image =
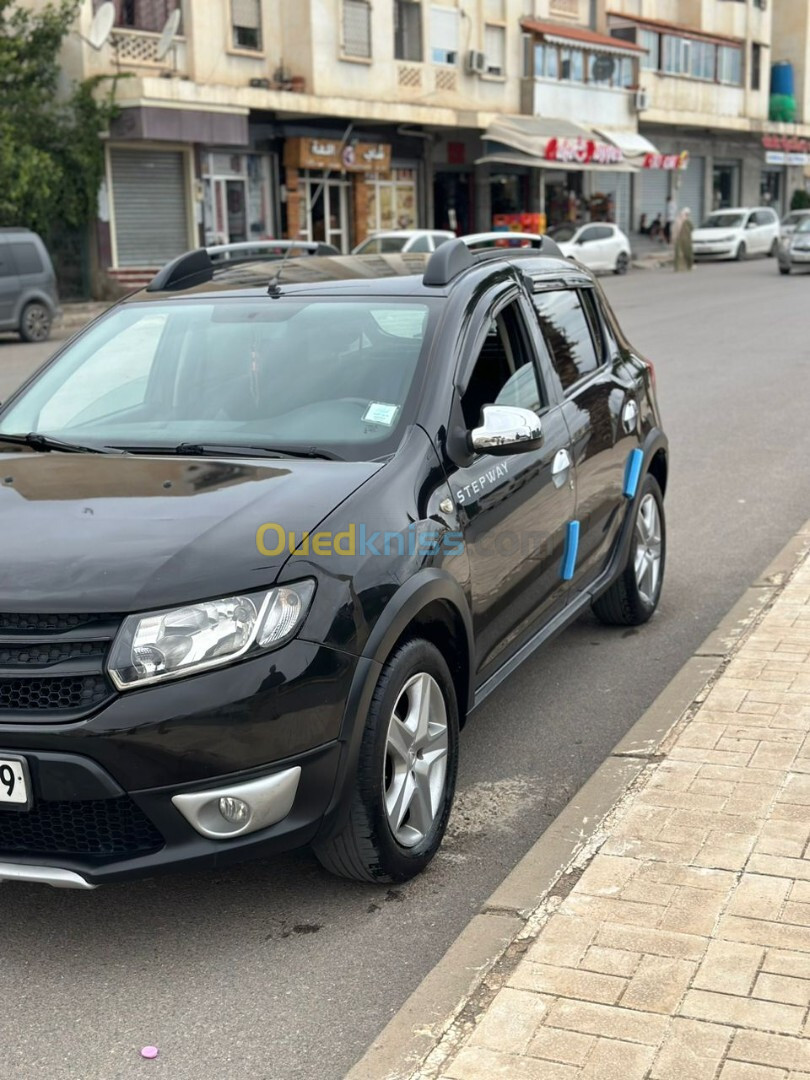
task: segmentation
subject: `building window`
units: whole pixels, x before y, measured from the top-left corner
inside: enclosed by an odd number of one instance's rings
[[[366,182],[368,191],[366,228],[368,233],[390,230],[411,229],[417,227],[417,171],[415,167],[393,168],[387,176],[369,175]]]
[[[139,0],[115,0],[115,26],[154,32],[161,32],[170,14],[179,7],[179,0],[150,0],[144,3]],[[94,10],[98,10],[103,0],[94,0]]]
[[[738,86],[742,84],[742,56],[740,48],[732,46],[719,46],[718,51],[718,63],[717,78],[719,82]]]
[[[559,54],[556,46],[551,46],[544,43],[537,43],[535,46],[535,76],[543,78],[556,79],[559,77]]]
[[[751,75],[750,84],[752,90],[760,90],[761,86],[761,66],[762,46],[758,43],[752,43],[751,50]]]
[[[616,76],[619,65],[617,59],[611,56],[589,52],[587,57],[588,81],[592,83],[610,85]]]
[[[582,51],[578,49],[569,49],[567,48],[562,50],[561,75],[561,79],[577,82],[584,82],[584,55]]]
[[[259,51],[262,49],[261,0],[231,0],[232,30],[232,39],[234,48]]]
[[[506,27],[487,24],[484,30],[484,50],[486,61],[486,74],[493,76],[503,76],[505,73]]]
[[[669,35],[662,35],[662,62],[661,67],[663,71],[669,74],[690,74],[690,53],[692,44],[690,40]]]
[[[641,67],[645,70],[659,70],[660,35],[653,31],[639,29],[637,32],[637,43],[648,51],[641,56]]]
[[[370,4],[365,0],[343,0],[342,9],[342,55],[364,59],[371,59],[371,15]]]
[[[414,0],[395,0],[394,13],[394,53],[396,59],[414,62],[422,62],[422,10],[421,3]]]
[[[431,52],[431,58],[433,63],[455,65],[458,59],[459,45],[459,12],[456,8],[432,7],[431,12],[430,42]]]
[[[623,57],[619,61],[618,85],[624,88],[629,88],[636,84],[633,59],[629,57]]]
[[[713,81],[715,77],[716,63],[716,47],[713,43],[692,40],[690,52],[690,74],[695,78]]]

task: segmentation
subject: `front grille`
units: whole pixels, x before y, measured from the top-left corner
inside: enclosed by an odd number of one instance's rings
[[[114,697],[115,691],[105,672],[105,663],[111,644],[120,624],[121,616],[104,614],[53,614],[0,612],[0,722],[60,722],[81,719]]]
[[[21,711],[66,711],[89,710],[103,702],[111,694],[110,686],[103,676],[82,676],[78,677],[0,679],[0,710]]]
[[[0,810],[0,854],[59,855],[101,859],[129,857],[150,853],[160,849],[165,844],[162,835],[129,797],[106,800],[80,801],[38,801],[31,811]]]

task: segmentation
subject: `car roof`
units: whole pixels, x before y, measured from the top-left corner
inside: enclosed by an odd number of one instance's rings
[[[420,253],[398,253],[375,255],[308,256],[275,261],[242,262],[235,264],[221,263],[192,273],[164,287],[157,276],[150,285],[127,296],[122,303],[191,298],[196,299],[267,297],[273,282],[277,283],[279,295],[295,297],[314,296],[378,296],[428,298],[446,296],[464,281],[485,279],[503,268],[503,263],[510,263],[526,275],[580,281],[589,274],[566,259],[530,248],[494,249],[482,253],[468,265],[435,284],[425,283],[425,273],[433,256]]]
[[[385,237],[398,238],[403,237],[408,238],[416,236],[437,234],[449,236],[456,236],[451,230],[438,229],[420,228],[418,229],[384,230],[377,230],[369,233],[366,239]]]

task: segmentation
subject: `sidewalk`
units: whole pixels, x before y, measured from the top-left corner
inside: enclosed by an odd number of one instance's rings
[[[597,851],[583,871],[576,868],[561,878],[518,942],[521,958],[500,977],[493,971],[461,1010],[415,1077],[477,1080],[810,1080],[810,581],[810,555],[803,562],[698,705],[686,713],[592,845]]]

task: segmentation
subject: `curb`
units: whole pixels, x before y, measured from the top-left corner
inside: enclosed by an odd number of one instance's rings
[[[608,816],[649,764],[655,761],[668,735],[686,712],[704,700],[710,686],[723,671],[742,642],[772,604],[810,549],[810,520],[790,540],[720,622],[549,827],[522,858],[352,1068],[345,1080],[408,1080],[433,1051],[497,964],[510,968],[521,956],[520,938],[536,933],[538,909],[557,885],[561,896],[567,893],[600,844],[600,828]]]

